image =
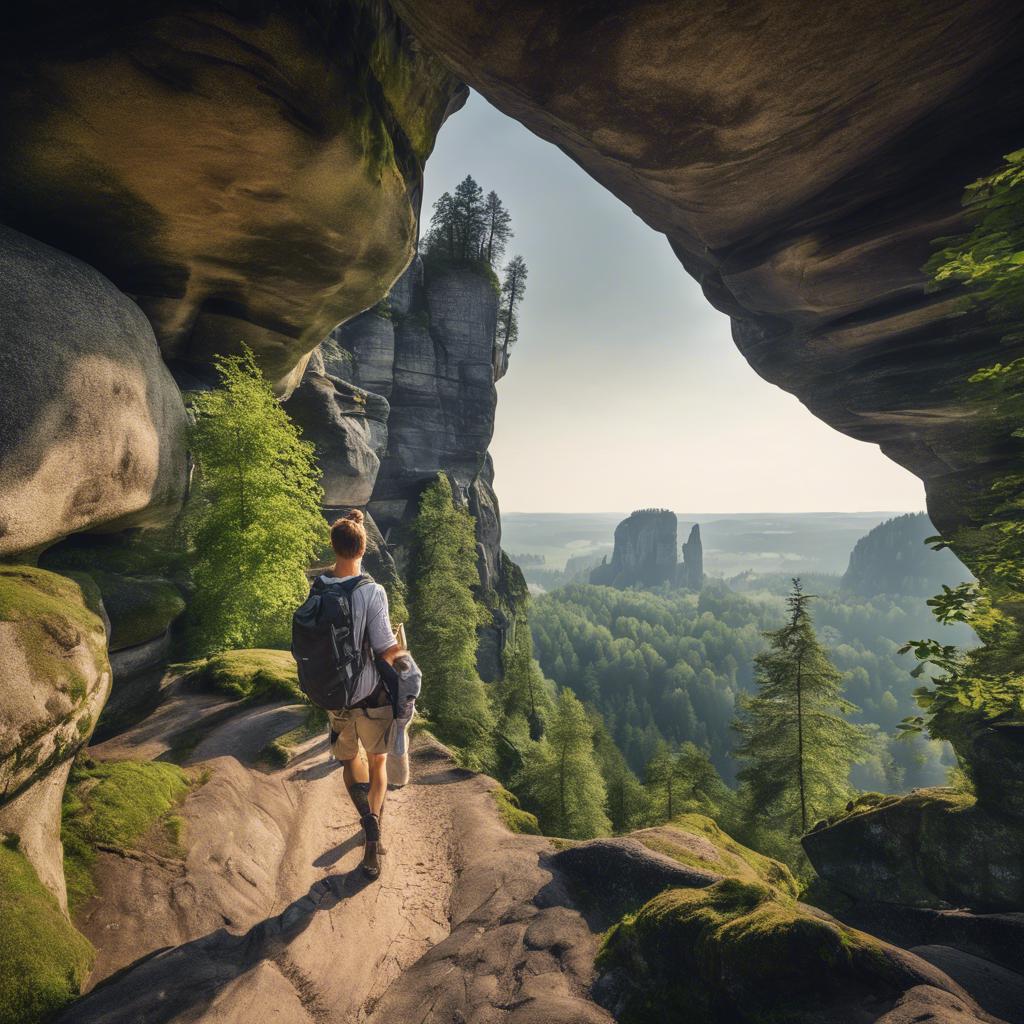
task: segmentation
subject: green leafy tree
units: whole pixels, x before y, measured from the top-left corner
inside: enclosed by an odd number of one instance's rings
[[[913,652],[920,662],[913,675],[934,672],[914,694],[924,714],[907,718],[901,726],[909,737],[926,730],[932,737],[951,740],[961,759],[960,769],[970,775],[971,766],[966,758],[975,735],[999,718],[1006,722],[1024,720],[1024,676],[1020,669],[1020,652],[1024,642],[1024,473],[1010,469],[998,474],[989,493],[974,500],[969,524],[950,539],[930,538],[935,549],[951,546],[975,571],[979,583],[945,588],[929,602],[939,623],[965,622],[973,628],[982,644],[970,651],[931,638],[909,642],[902,650]],[[964,287],[963,309],[979,309],[1004,331],[1004,342],[1020,345],[1024,335],[1024,149],[1009,154],[1000,168],[966,187],[963,203],[972,230],[961,236],[938,240],[941,247],[926,267],[938,289],[954,282]],[[969,379],[965,397],[978,421],[985,424],[1000,446],[1015,453],[1017,465],[1024,456],[1024,357],[978,369]]]
[[[252,352],[246,347],[241,355],[218,357],[215,362],[222,386],[191,398],[194,421],[189,442],[197,468],[185,526],[191,554],[194,595],[191,604],[194,642],[203,654],[238,647],[287,647],[291,613],[308,593],[305,571],[329,537],[321,511],[322,492],[312,444],[303,441],[257,366]]]
[[[458,747],[468,767],[481,768],[491,763],[495,718],[485,686],[476,669],[477,628],[488,616],[473,594],[479,583],[473,518],[467,510],[455,504],[448,478],[440,473],[421,495],[418,514],[412,525],[413,544],[408,602],[410,617],[410,644],[423,672],[423,692],[421,705],[442,739]]]
[[[518,308],[524,298],[528,272],[525,260],[516,254],[505,267],[498,312],[496,344],[503,350],[506,357],[518,339]]]
[[[848,775],[852,764],[868,752],[865,730],[845,719],[858,708],[842,697],[842,677],[817,639],[808,606],[812,598],[803,592],[799,579],[794,579],[792,592],[787,600],[789,619],[780,629],[765,634],[769,647],[755,658],[757,694],[739,697],[740,715],[734,726],[740,737],[735,756],[745,764],[737,777],[749,787],[754,807],[760,814],[788,821],[789,832],[805,832],[813,817],[822,816],[849,797]]]
[[[538,746],[535,756],[523,769],[516,786],[517,792],[538,816],[545,833],[571,838],[583,839],[609,833],[611,824],[605,812],[606,788],[594,753],[592,724],[582,704],[569,690],[562,690],[544,739]]]

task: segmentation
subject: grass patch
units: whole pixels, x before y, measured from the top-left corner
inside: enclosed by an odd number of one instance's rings
[[[260,752],[256,763],[273,770],[286,767],[294,752],[294,748],[308,740],[322,734],[327,727],[327,713],[319,707],[312,706],[308,709],[304,723],[267,744]]]
[[[507,828],[514,833],[537,835],[541,834],[537,816],[521,808],[518,798],[512,793],[500,786],[492,792],[501,817]]]
[[[185,602],[175,586],[164,579],[143,579],[95,571],[92,575],[99,587],[111,625],[110,650],[115,651],[140,644],[163,634],[170,625],[185,609]]]
[[[200,685],[235,699],[244,699],[252,704],[280,700],[307,702],[306,697],[299,688],[296,664],[290,652],[271,649],[243,649],[224,652],[186,666]]]
[[[49,1018],[78,996],[91,966],[93,953],[92,946],[67,920],[53,895],[42,885],[30,863],[18,849],[15,840],[9,839],[0,844],[0,963],[0,1024],[36,1024]]]
[[[187,796],[191,782],[181,767],[165,762],[91,762],[84,759],[74,765],[62,803],[62,837],[69,906],[73,914],[96,893],[91,871],[99,845],[131,849],[160,819],[165,819],[164,852],[179,852],[184,820],[166,817]]]
[[[654,830],[643,830],[633,833],[634,837],[650,849],[664,854],[684,865],[733,876],[749,881],[761,881],[777,887],[795,899],[799,894],[799,886],[790,869],[783,863],[754,851],[736,841],[721,829],[713,819],[699,813],[687,813]],[[714,857],[708,857],[700,840],[706,840],[714,849]],[[698,843],[687,840],[691,836],[697,837]]]

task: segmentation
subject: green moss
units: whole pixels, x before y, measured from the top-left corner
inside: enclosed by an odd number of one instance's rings
[[[754,851],[734,840],[709,817],[695,812],[678,816],[665,826],[633,833],[634,837],[651,849],[664,854],[682,864],[748,880],[764,882],[777,887],[793,898],[799,896],[799,886],[790,869],[778,861]],[[706,840],[714,849],[714,856],[707,856],[700,839]],[[699,837],[697,843],[690,841],[691,836]]]
[[[145,642],[163,634],[169,626],[185,609],[185,602],[174,585],[163,579],[144,579],[95,571],[92,575],[99,587],[112,626],[108,650],[116,651]]]
[[[91,871],[98,845],[131,848],[187,795],[190,787],[189,777],[177,766],[168,762],[122,762],[76,763],[65,791],[62,808],[62,837],[69,906],[73,912],[83,905],[95,892]]]
[[[508,829],[514,833],[522,833],[540,836],[541,832],[537,817],[533,814],[522,809],[517,797],[502,787],[491,791],[502,819]]]
[[[257,758],[257,762],[271,769],[279,769],[287,766],[294,752],[294,748],[312,738],[323,734],[327,726],[327,718],[326,711],[312,705],[308,710],[303,724],[283,735],[278,737],[263,748]]]
[[[67,920],[54,897],[41,883],[31,865],[12,841],[0,844],[0,963],[0,1024],[35,1024],[52,1016],[78,995],[92,963],[92,946]]]
[[[196,679],[203,685],[233,698],[246,700],[253,703],[281,700],[304,702],[306,698],[299,688],[296,664],[290,652],[271,649],[244,649],[224,652],[191,664]]]
[[[42,567],[57,572],[77,571],[86,573],[105,572],[131,576],[176,576],[186,569],[188,555],[172,527],[107,535],[77,534],[50,548],[40,556],[39,563]]]
[[[770,885],[730,877],[704,889],[667,890],[624,919],[606,935],[596,963],[603,972],[614,970],[624,988],[625,1010],[618,1019],[627,1023],[684,1020],[759,1022],[819,1020],[828,1016],[828,1007],[858,999],[890,998],[900,990],[901,979],[878,942],[837,922],[820,918],[787,894]]]

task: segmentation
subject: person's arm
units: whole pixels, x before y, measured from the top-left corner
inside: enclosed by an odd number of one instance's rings
[[[380,658],[392,665],[396,659],[408,652],[398,641],[391,627],[386,591],[378,584],[374,595],[372,595],[367,610],[367,634],[370,645],[376,657]]]

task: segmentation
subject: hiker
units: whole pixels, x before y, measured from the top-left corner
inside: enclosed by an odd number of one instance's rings
[[[359,815],[364,834],[363,872],[372,879],[379,877],[383,853],[381,820],[387,788],[387,755],[396,745],[396,731],[402,731],[413,710],[410,694],[400,691],[396,660],[405,677],[415,668],[418,694],[418,668],[396,638],[390,623],[388,601],[384,588],[362,572],[361,562],[367,545],[362,512],[354,509],[331,525],[331,544],[336,556],[332,571],[319,576],[313,583],[309,598],[294,616],[292,649],[299,667],[300,684],[311,700],[328,711],[332,753],[343,765],[344,784]],[[358,753],[360,742],[366,754],[369,778]]]

